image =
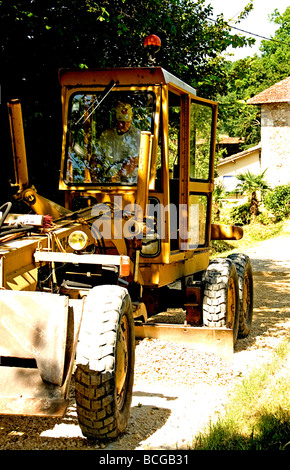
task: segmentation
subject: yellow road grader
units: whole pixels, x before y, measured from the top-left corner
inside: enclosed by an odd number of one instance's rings
[[[65,203],[61,206],[41,196],[29,182],[27,167],[21,105],[18,99],[8,103],[18,200],[24,201],[32,210],[27,214],[13,214],[10,202],[1,206],[0,235],[0,414],[60,417],[66,412],[71,376],[75,374],[75,396],[79,423],[84,436],[93,439],[111,439],[123,432],[127,425],[131,402],[134,372],[135,338],[151,337],[191,343],[201,350],[212,351],[225,357],[231,355],[238,336],[246,337],[252,326],[253,290],[251,264],[247,256],[240,254],[210,261],[210,242],[214,239],[238,239],[242,237],[241,227],[211,224],[213,192],[217,103],[197,96],[194,89],[160,67],[84,70],[60,70],[63,128],[59,189],[64,195]],[[168,307],[184,309],[185,321],[181,324],[158,323],[158,312],[165,312]]]

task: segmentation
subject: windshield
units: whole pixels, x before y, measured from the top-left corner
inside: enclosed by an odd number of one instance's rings
[[[148,131],[152,132],[154,104],[154,94],[146,91],[127,91],[121,92],[113,91],[103,100],[102,93],[81,92],[74,94],[70,100],[68,116],[68,131],[65,173],[65,180],[69,183],[104,183],[137,184],[138,162],[141,131]]]

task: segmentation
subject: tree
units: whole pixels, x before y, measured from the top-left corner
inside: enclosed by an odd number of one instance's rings
[[[260,48],[261,56],[256,55],[239,60],[232,63],[228,62],[226,66],[227,84],[227,93],[222,93],[218,96],[219,106],[219,118],[220,134],[226,133],[233,136],[243,137],[245,140],[243,148],[247,148],[260,142],[260,108],[256,106],[250,106],[246,103],[248,99],[290,75],[290,7],[287,7],[284,13],[282,14],[275,10],[270,20],[281,26],[276,31],[272,41],[263,40]]]
[[[20,98],[22,102],[28,159],[31,181],[43,195],[57,200],[58,172],[54,170],[58,164],[61,147],[61,116],[58,68],[89,67],[140,66],[148,60],[143,47],[143,39],[152,32],[161,37],[162,47],[158,55],[158,63],[191,85],[198,88],[199,95],[210,98],[225,90],[224,60],[221,55],[228,46],[241,47],[250,42],[246,38],[233,34],[221,14],[214,23],[208,19],[212,12],[212,7],[203,0],[139,0],[116,0],[112,3],[108,0],[15,0],[1,0],[0,5],[0,27],[1,93],[0,120],[1,126],[0,147],[9,162],[0,177],[0,187],[7,187],[6,181],[14,178],[10,155],[11,149],[6,104],[11,98]]]
[[[267,77],[271,79],[271,84],[275,83],[288,76],[290,72],[290,46],[290,6],[286,8],[285,13],[281,14],[276,8],[271,16],[270,21],[281,26],[275,31],[274,41],[270,41],[262,40],[260,49],[262,54],[261,60],[266,71]]]
[[[213,219],[217,221],[220,221],[221,212],[223,205],[223,201],[226,197],[226,192],[224,187],[221,182],[220,184],[215,185],[213,193]]]
[[[264,200],[265,207],[271,211],[275,216],[277,221],[287,217],[290,215],[290,182],[289,184],[276,186],[273,190],[268,193],[267,194]]]
[[[259,191],[263,192],[269,189],[269,186],[265,178],[265,174],[267,170],[257,175],[252,173],[248,169],[248,171],[242,174],[237,175],[237,179],[241,182],[236,186],[235,192],[245,193],[248,197],[250,205],[250,212],[253,221],[258,216],[259,212],[259,203],[257,193]]]

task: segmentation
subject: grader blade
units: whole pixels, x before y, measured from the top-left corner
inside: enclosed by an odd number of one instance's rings
[[[80,300],[70,300],[65,296],[40,292],[0,291],[0,414],[63,417],[68,404],[68,391],[84,302]]]
[[[139,324],[135,323],[135,335],[137,339],[151,338],[156,339],[189,345],[198,351],[213,353],[220,357],[227,362],[231,362],[233,359],[234,346],[233,339],[233,330],[226,328],[217,328],[195,327],[176,324],[166,324],[162,323],[148,324]]]
[[[2,366],[0,369],[0,379],[1,383],[0,398],[0,415],[42,416],[51,417],[63,417],[68,405],[68,401],[64,396],[62,388],[43,382],[37,369],[18,367]]]

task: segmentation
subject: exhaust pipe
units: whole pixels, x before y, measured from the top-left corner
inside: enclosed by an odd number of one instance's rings
[[[19,99],[13,99],[7,104],[8,108],[9,119],[12,145],[13,157],[15,176],[15,184],[12,186],[18,186],[20,192],[21,191],[29,186],[28,170],[27,166],[26,151],[22,115],[21,104]]]

